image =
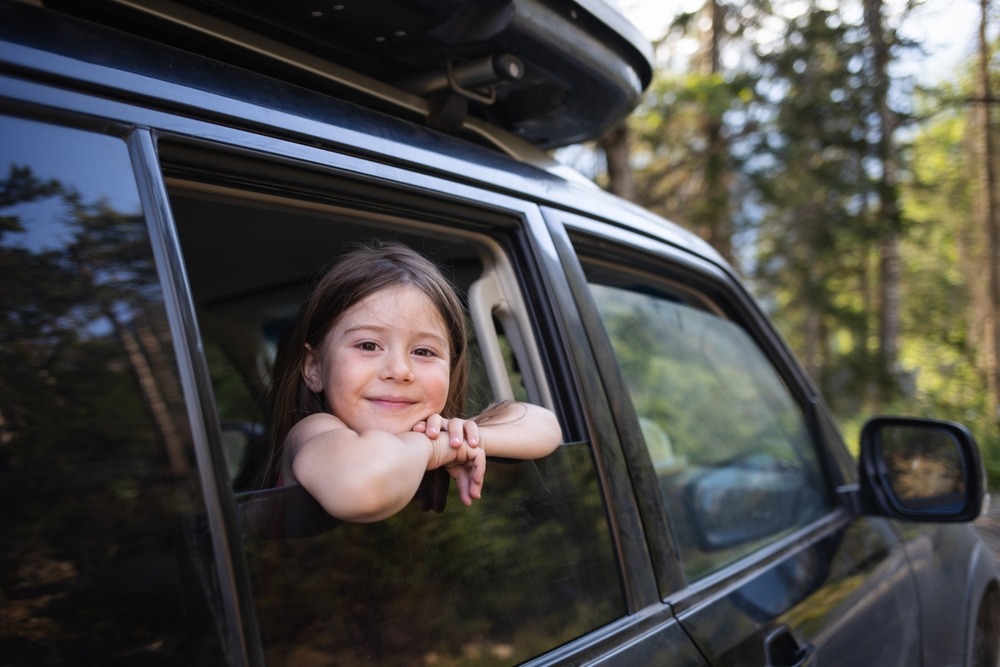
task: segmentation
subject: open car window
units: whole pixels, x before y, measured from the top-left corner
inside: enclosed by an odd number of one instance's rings
[[[452,234],[397,217],[378,216],[356,210],[231,189],[173,181],[171,200],[209,367],[230,470],[238,489],[251,488],[255,463],[252,438],[259,435],[264,398],[279,341],[295,319],[301,301],[313,279],[341,255],[364,241],[391,240],[408,244],[438,264],[457,289],[467,309],[470,327],[473,369],[466,409],[472,415],[499,399],[524,400],[550,406],[548,386],[539,378],[537,355],[527,343],[523,329],[526,316],[509,261],[497,242],[485,236]]]
[[[211,179],[169,177],[168,191],[189,280],[238,511],[267,664],[353,664],[368,660],[401,665],[424,664],[434,655],[444,664],[516,663],[527,660],[609,624],[626,613],[611,533],[588,442],[563,443],[553,454],[533,462],[489,461],[483,498],[468,508],[460,503],[453,485],[443,513],[423,512],[413,503],[395,516],[373,524],[352,524],[327,517],[300,487],[262,488],[258,481],[265,439],[260,412],[278,340],[296,315],[310,278],[359,241],[375,239],[403,242],[436,262],[458,288],[471,324],[473,369],[466,409],[472,413],[499,399],[523,400],[552,407],[553,385],[546,376],[516,265],[524,260],[512,239],[519,223],[515,214],[484,220],[488,211],[473,209],[439,216],[425,208],[355,196],[349,203],[318,186],[307,196],[300,191],[307,176],[295,179],[299,191],[278,192],[269,181],[250,186],[215,176]]]

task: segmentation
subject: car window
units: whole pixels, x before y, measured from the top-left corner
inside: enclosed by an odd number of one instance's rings
[[[0,169],[0,378],[0,525],[3,529],[0,571],[0,662],[7,664],[219,664],[223,658],[215,599],[215,575],[172,343],[148,234],[126,145],[121,139],[22,119],[0,117],[4,149]]]
[[[259,409],[277,341],[294,316],[309,279],[342,252],[364,239],[394,240],[412,246],[438,263],[459,289],[473,325],[473,374],[470,413],[502,397],[548,404],[552,383],[541,373],[525,296],[515,281],[513,266],[522,259],[512,249],[516,218],[495,221],[495,234],[485,235],[481,209],[436,216],[432,202],[411,204],[408,216],[392,191],[381,192],[377,207],[362,198],[329,202],[321,184],[308,198],[255,190],[173,179],[168,184],[223,431],[229,437],[234,489],[244,528],[245,547],[264,652],[270,665],[363,663],[476,665],[520,663],[601,627],[626,614],[609,527],[589,444],[569,441],[543,460],[520,462],[490,460],[482,499],[466,509],[453,490],[442,513],[422,512],[414,503],[389,519],[370,524],[341,523],[326,516],[300,488],[259,488],[250,473],[262,435]],[[290,175],[299,188],[311,178]],[[390,216],[371,211],[394,209]]]
[[[645,443],[654,467],[687,579],[699,578],[817,518],[827,509],[825,486],[816,451],[803,412],[762,350],[744,328],[726,316],[718,304],[680,283],[638,271],[591,262],[586,268],[591,291],[616,355],[638,417]]]

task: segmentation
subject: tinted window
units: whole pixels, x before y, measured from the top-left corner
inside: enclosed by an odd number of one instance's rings
[[[224,430],[228,438],[261,634],[269,665],[360,663],[470,665],[519,663],[598,628],[626,613],[608,525],[588,443],[566,443],[550,456],[536,462],[489,461],[482,499],[466,509],[453,490],[444,513],[422,512],[413,504],[389,519],[373,524],[340,523],[327,517],[299,487],[253,491],[255,452],[261,441],[259,410],[277,340],[297,310],[309,278],[359,239],[381,238],[405,242],[440,263],[466,300],[474,299],[472,285],[492,266],[500,266],[502,240],[479,237],[455,225],[430,225],[362,213],[375,207],[362,201],[354,208],[315,205],[326,194],[317,190],[311,203],[177,182],[171,195]],[[519,337],[495,321],[477,329],[472,349],[497,356],[517,400],[540,400],[526,374],[524,334],[532,328],[522,321]],[[482,359],[473,359],[475,369],[469,401],[471,413],[494,399]],[[480,222],[482,217],[472,210],[454,218]],[[387,209],[391,191],[378,204]],[[497,339],[486,345],[482,335]]]
[[[818,517],[826,508],[823,478],[803,414],[768,359],[746,331],[705,298],[681,286],[640,274],[591,267],[591,288],[635,406],[688,578],[697,578]]]
[[[300,665],[308,655],[319,664],[442,664],[457,665],[516,664],[602,626],[625,612],[588,446],[574,443],[536,463],[490,463],[482,500],[467,509],[452,495],[444,513],[420,512],[415,505],[384,521],[369,525],[341,523],[316,536],[298,539],[269,539],[266,534],[247,538],[247,553],[251,562],[262,636],[269,665]]]
[[[221,660],[217,620],[207,600],[213,578],[185,416],[162,299],[126,146],[120,139],[2,117],[3,161],[0,182],[0,376],[0,525],[4,531],[0,561],[0,662],[7,664],[215,664]]]

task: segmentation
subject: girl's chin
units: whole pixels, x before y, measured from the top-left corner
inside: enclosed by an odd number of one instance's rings
[[[411,431],[413,427],[419,420],[415,419],[411,420],[407,419],[386,419],[360,420],[353,424],[345,422],[348,427],[359,433],[365,430],[379,430],[397,434]]]

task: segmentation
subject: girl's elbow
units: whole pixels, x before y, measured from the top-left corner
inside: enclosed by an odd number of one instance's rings
[[[557,423],[556,425],[553,434],[546,444],[547,448],[544,455],[550,454],[556,450],[562,442],[563,438],[561,430]]]
[[[545,410],[547,424],[546,425],[549,435],[549,441],[553,447],[550,451],[552,451],[561,444],[563,439],[562,428],[559,424],[559,421],[556,417],[555,413],[548,410]]]
[[[546,456],[556,450],[563,440],[563,434],[559,423],[554,413],[544,408],[540,420],[540,436],[537,441],[540,451],[537,456]]]
[[[302,471],[305,474],[297,474],[298,481],[309,494],[313,496],[328,514],[343,521],[359,523],[369,523],[378,521],[393,515],[405,506],[405,501],[401,501],[393,494],[386,492],[386,486],[355,476],[322,474]]]
[[[347,485],[338,492],[329,492],[316,497],[318,501],[328,514],[343,521],[358,523],[371,523],[383,520],[395,514],[405,507],[406,502],[400,502],[396,499],[373,489],[351,488]]]

